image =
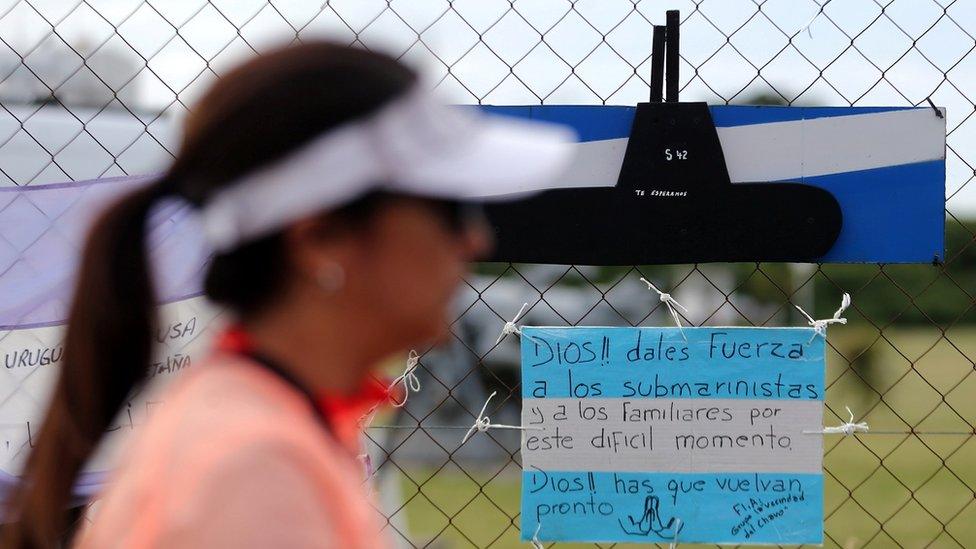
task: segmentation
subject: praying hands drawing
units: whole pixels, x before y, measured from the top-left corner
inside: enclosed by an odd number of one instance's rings
[[[638,536],[649,536],[652,532],[662,539],[675,539],[684,525],[681,520],[671,517],[664,525],[660,512],[660,498],[649,494],[645,499],[642,513],[639,518],[635,519],[634,515],[628,515],[626,520],[618,518],[618,522],[625,534]]]

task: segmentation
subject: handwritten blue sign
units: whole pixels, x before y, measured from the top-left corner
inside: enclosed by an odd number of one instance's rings
[[[825,357],[825,338],[808,328],[666,328],[563,328],[523,327],[522,336],[523,437],[522,538],[558,541],[808,544],[822,544],[823,520],[822,427]]]

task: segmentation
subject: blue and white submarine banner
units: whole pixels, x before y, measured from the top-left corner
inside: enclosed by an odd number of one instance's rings
[[[943,260],[945,208],[945,120],[928,107],[814,107],[710,106],[732,183],[781,182],[802,183],[828,190],[840,204],[844,222],[837,241],[821,262],[930,262]],[[636,107],[616,106],[486,106],[488,112],[567,124],[577,131],[580,141],[573,167],[550,188],[614,187],[617,183]]]

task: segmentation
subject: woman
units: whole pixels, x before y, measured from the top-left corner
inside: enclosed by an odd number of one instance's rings
[[[72,541],[80,547],[383,547],[379,519],[367,503],[357,456],[355,421],[384,395],[369,384],[371,369],[385,357],[444,337],[450,300],[466,263],[485,253],[490,243],[484,226],[463,205],[466,198],[528,192],[544,186],[568,161],[566,130],[503,120],[439,105],[422,92],[414,73],[387,56],[325,43],[308,43],[276,50],[248,62],[221,78],[202,99],[187,121],[180,151],[165,176],[118,202],[101,216],[88,237],[66,335],[64,361],[46,421],[26,468],[22,488],[10,510],[19,521],[4,532],[5,546],[55,546],[69,528],[65,513],[74,480],[128,395],[145,380],[155,325],[154,299],[144,244],[147,214],[158,200],[177,196],[200,208],[204,236],[216,251],[204,283],[206,295],[233,312],[233,327],[221,336],[210,358],[168,387],[162,406],[123,455],[91,521]]]

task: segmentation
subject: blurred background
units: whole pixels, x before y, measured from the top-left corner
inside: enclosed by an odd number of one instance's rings
[[[494,423],[518,423],[521,403],[516,337],[495,344],[502,325],[527,301],[526,325],[670,325],[668,312],[638,278],[649,278],[690,309],[684,320],[693,325],[803,325],[796,303],[818,318],[832,315],[844,290],[854,295],[848,325],[830,329],[825,424],[846,420],[845,405],[871,425],[872,433],[825,439],[825,545],[832,547],[976,547],[976,250],[976,169],[976,0],[575,0],[0,0],[0,186],[31,186],[159,171],[176,151],[179,125],[201,91],[234,64],[284,41],[321,36],[390,53],[422,69],[432,85],[458,104],[633,104],[648,99],[652,24],[663,24],[666,9],[681,9],[681,100],[712,103],[847,106],[935,104],[947,108],[946,260],[944,265],[711,264],[609,268],[545,265],[480,264],[464,283],[448,348],[422,351],[419,373],[423,388],[399,412],[375,418],[369,432],[380,506],[403,547],[517,547],[519,518],[519,434],[493,430],[458,445],[490,392],[499,391],[487,409]]]

